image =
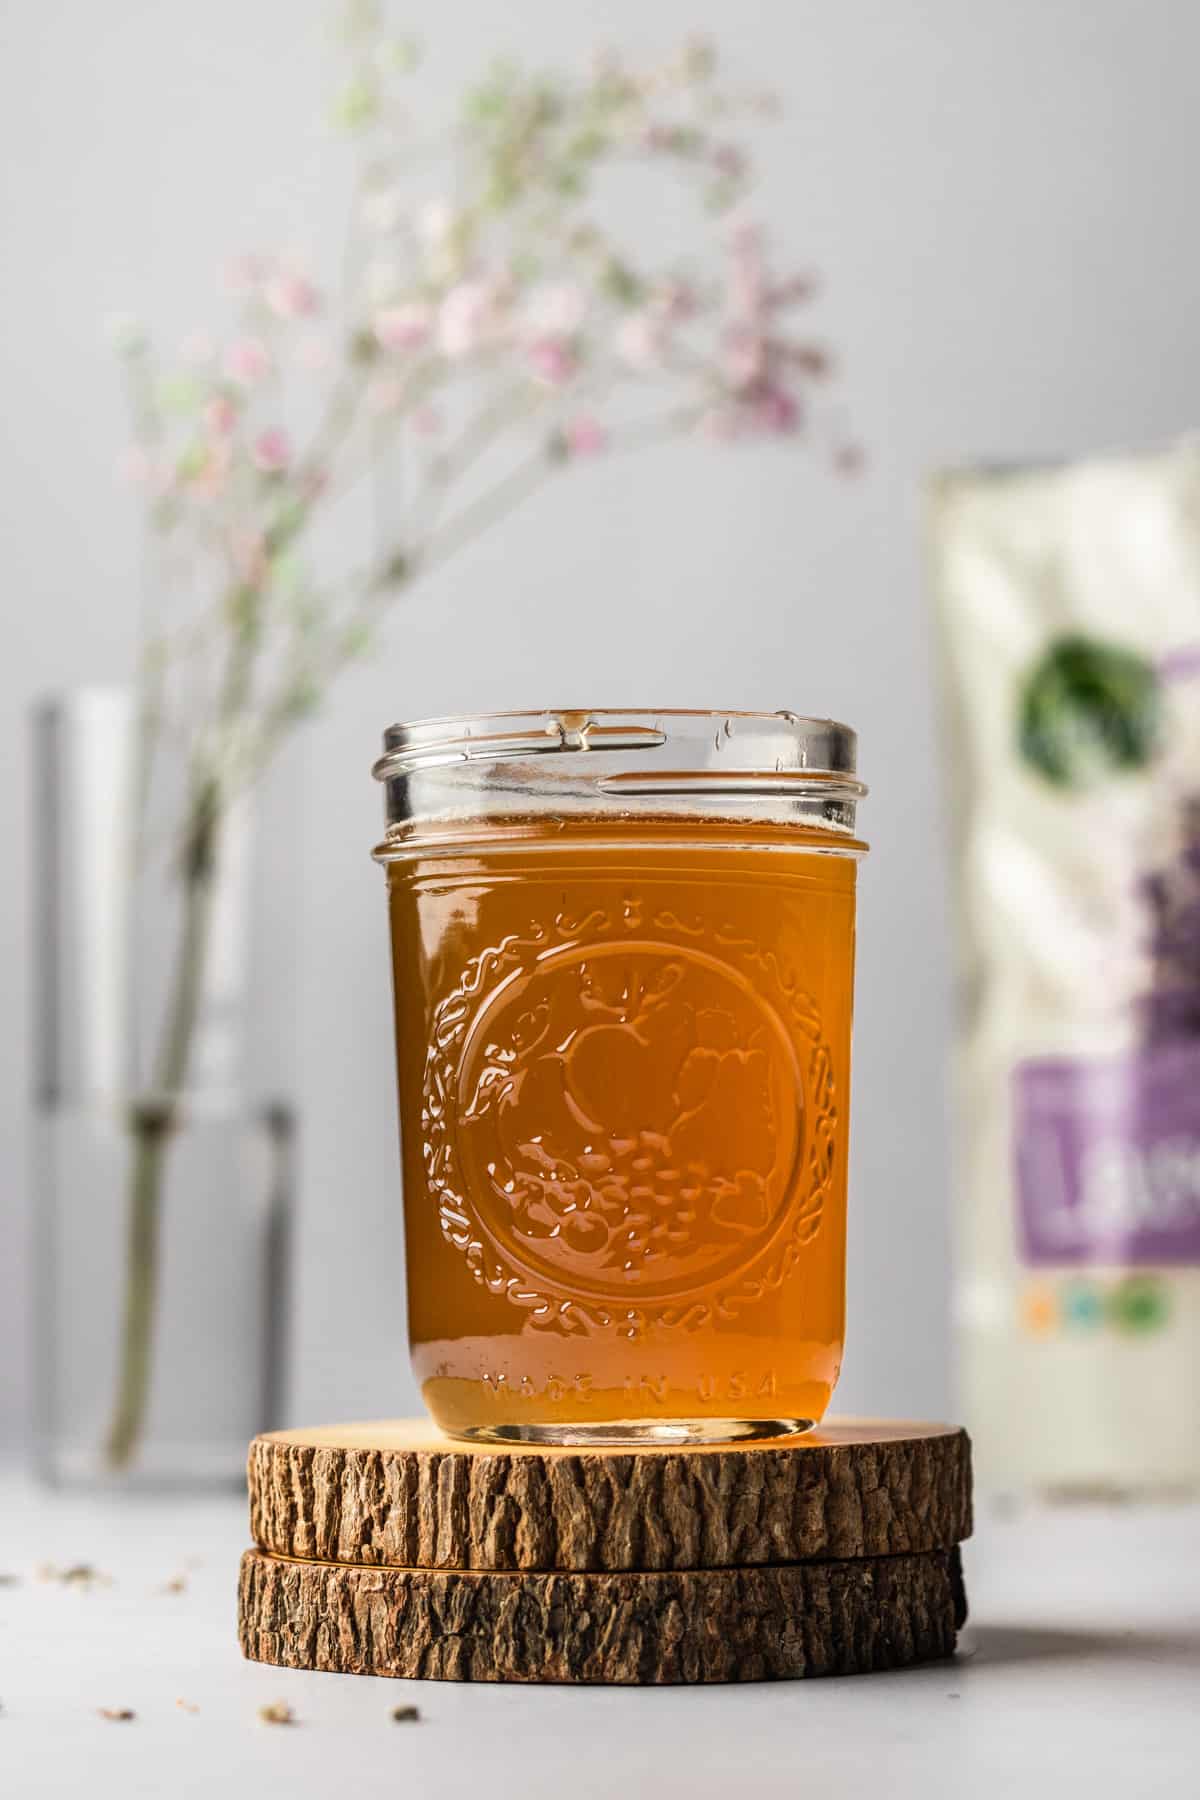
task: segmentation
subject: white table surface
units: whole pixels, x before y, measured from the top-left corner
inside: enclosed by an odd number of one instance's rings
[[[39,1491],[14,1472],[0,1482],[0,1572],[20,1579],[0,1587],[0,1794],[7,1800],[41,1797],[244,1795],[466,1797],[562,1800],[855,1795],[1088,1800],[1200,1794],[1200,1509],[1058,1511],[981,1518],[967,1558],[972,1617],[965,1656],[923,1669],[864,1677],[736,1687],[642,1690],[491,1687],[290,1673],[243,1662],[234,1635],[236,1562],[247,1537],[241,1500],[156,1501]],[[85,1590],[37,1578],[38,1565],[92,1564],[112,1580]],[[289,1728],[261,1723],[256,1709],[278,1698],[292,1705],[298,1722]],[[419,1724],[393,1724],[391,1707],[410,1700],[421,1708]],[[134,1708],[132,1723],[103,1721],[99,1706]],[[181,1573],[186,1591],[163,1591]]]

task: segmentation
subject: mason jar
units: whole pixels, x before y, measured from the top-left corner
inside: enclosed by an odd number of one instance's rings
[[[842,724],[783,713],[546,710],[390,726],[375,773],[386,790],[386,835],[376,852],[388,878],[405,1205],[409,1324],[414,1370],[435,1423],[459,1438],[544,1444],[684,1443],[798,1434],[822,1419],[838,1376],[843,1346],[845,1229],[856,865],[866,846],[855,836],[856,735]]]

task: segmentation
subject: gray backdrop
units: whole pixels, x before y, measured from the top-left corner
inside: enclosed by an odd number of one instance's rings
[[[921,573],[919,487],[924,470],[962,458],[1039,455],[1170,435],[1194,423],[1200,382],[1194,159],[1200,12],[1189,0],[656,0],[415,1],[399,10],[433,50],[420,87],[433,108],[495,50],[558,61],[607,41],[653,52],[695,28],[712,33],[785,93],[789,113],[764,144],[770,211],[786,252],[825,273],[824,319],[845,357],[845,397],[872,459],[857,485],[837,484],[800,452],[664,452],[579,474],[454,564],[393,627],[387,655],[347,680],[270,789],[297,825],[289,898],[298,910],[293,1077],[305,1125],[293,1415],[310,1418],[402,1409],[412,1400],[403,1344],[402,1277],[382,883],[367,859],[379,812],[368,769],[382,722],[399,715],[535,704],[782,706],[838,714],[860,728],[872,854],[862,888],[852,1175],[851,1331],[840,1401],[844,1408],[937,1414],[951,1404],[947,1314],[948,1169],[945,1082],[949,976],[931,648]],[[138,549],[134,506],[110,475],[125,429],[99,322],[114,307],[138,310],[172,336],[220,315],[215,270],[237,248],[311,242],[328,257],[343,183],[341,157],[320,126],[331,57],[319,0],[8,0],[0,14],[0,406],[0,590],[3,600],[0,938],[0,1435],[20,1431],[27,1327],[28,702],[54,686],[123,677],[130,651]]]

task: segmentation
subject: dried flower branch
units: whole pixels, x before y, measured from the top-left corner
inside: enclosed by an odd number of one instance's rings
[[[606,53],[578,77],[498,62],[468,94],[449,131],[430,137],[409,126],[403,86],[419,58],[413,43],[389,31],[383,8],[358,1],[343,16],[347,69],[332,115],[357,152],[357,177],[337,290],[327,293],[295,257],[256,253],[238,258],[226,272],[235,315],[224,334],[192,333],[173,362],[161,361],[143,328],[126,318],[114,325],[134,433],[121,469],[143,494],[163,592],[142,653],[140,791],[144,819],[164,743],[184,751],[188,805],[169,848],[180,875],[181,943],[148,1085],[169,1104],[187,1082],[210,927],[210,898],[230,802],[322,700],[337,673],[376,646],[382,621],[415,584],[574,466],[675,438],[720,444],[801,438],[832,368],[828,350],[800,324],[815,291],[812,278],[775,272],[764,233],[744,215],[755,177],[747,147],[730,133],[771,110],[765,99],[723,85],[714,47],[698,40],[649,68]],[[157,1279],[157,1226],[167,1133],[138,1135],[130,1181],[129,1261],[119,1387],[106,1443],[116,1466],[134,1455],[146,1410]],[[610,176],[673,194],[673,218],[696,220],[695,252],[666,260],[641,253],[633,234],[605,223]],[[321,529],[349,492],[403,476],[406,501],[377,507],[379,540],[357,573],[330,579],[321,569]],[[850,467],[853,448],[834,442],[834,464]]]

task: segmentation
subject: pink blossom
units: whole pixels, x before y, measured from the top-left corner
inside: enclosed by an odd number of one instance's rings
[[[442,418],[437,409],[427,403],[415,408],[411,416],[411,423],[414,430],[418,435],[428,437],[436,435],[442,428]]]
[[[737,429],[775,434],[794,433],[800,426],[800,400],[786,378],[790,370],[814,380],[827,371],[828,359],[820,347],[794,344],[776,335],[773,314],[810,292],[809,284],[797,281],[772,284],[768,281],[761,234],[755,227],[742,223],[729,235],[730,262],[727,301],[728,322],[719,346],[718,367],[731,392]]]
[[[524,311],[523,325],[532,337],[570,337],[581,327],[587,311],[587,294],[577,282],[546,283],[534,289],[530,295]]]
[[[731,180],[741,180],[746,171],[746,156],[741,147],[731,143],[725,143],[716,147],[713,154],[713,165],[720,174]]]
[[[263,292],[268,308],[280,318],[289,319],[311,316],[320,309],[320,297],[315,286],[303,276],[281,270],[266,281]]]
[[[560,385],[570,379],[578,367],[578,359],[572,347],[562,339],[548,337],[539,340],[529,346],[527,354],[530,366],[535,378],[551,385]]]
[[[601,452],[606,448],[608,440],[607,432],[599,420],[590,415],[579,415],[567,424],[564,435],[568,453],[573,456],[587,456]]]
[[[418,348],[428,340],[433,326],[433,312],[429,305],[420,301],[411,301],[385,309],[377,314],[374,321],[374,333],[381,346],[386,350],[406,351]]]
[[[764,385],[753,401],[753,419],[758,428],[770,434],[785,435],[793,433],[799,428],[800,410],[795,397],[782,387],[769,383]]]
[[[500,322],[499,294],[495,282],[479,280],[467,280],[457,284],[444,296],[438,316],[438,341],[442,354],[453,361],[466,357],[496,336]]]
[[[255,466],[264,473],[277,474],[286,469],[291,457],[291,446],[285,433],[278,427],[263,430],[254,440],[252,455]]]
[[[661,363],[666,344],[666,328],[664,320],[649,310],[629,314],[621,323],[616,333],[615,346],[618,355],[633,369],[645,372]]]
[[[697,301],[694,289],[684,281],[668,280],[660,285],[651,296],[650,309],[654,316],[670,323],[678,323],[693,317],[697,309]]]
[[[205,404],[202,410],[202,419],[206,431],[213,437],[225,437],[234,430],[238,416],[238,410],[232,399],[226,394],[214,394]]]
[[[729,285],[730,310],[735,319],[755,326],[763,319],[768,307],[761,233],[756,226],[741,223],[730,235],[731,263]]]
[[[721,349],[720,360],[721,370],[730,386],[737,390],[746,389],[765,377],[767,361],[767,342],[756,329],[746,326],[736,326],[726,332]]]
[[[225,370],[230,379],[242,385],[253,386],[270,370],[271,364],[270,352],[259,338],[247,337],[236,341],[230,346],[225,359]]]

